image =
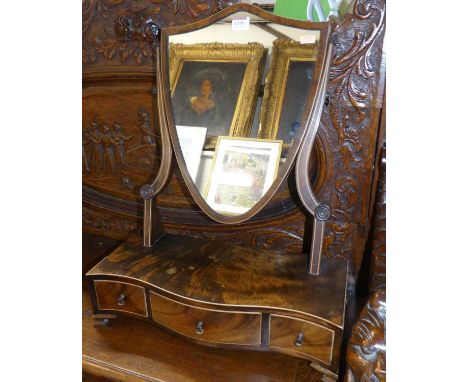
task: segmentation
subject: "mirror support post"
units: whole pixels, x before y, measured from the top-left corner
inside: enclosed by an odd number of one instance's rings
[[[313,229],[313,234],[311,248],[310,256],[309,260],[308,273],[312,275],[320,275],[321,253],[323,245],[323,241],[325,228],[325,221],[318,220],[315,216],[314,218]]]
[[[320,275],[321,252],[322,254],[324,236],[326,223],[331,217],[332,213],[331,208],[326,204],[320,203],[315,206],[314,212],[314,216],[313,233],[310,256],[309,264],[308,273],[312,275]]]
[[[172,151],[170,139],[166,124],[167,124],[165,115],[158,110],[165,110],[164,102],[162,97],[163,91],[161,76],[160,32],[160,28],[154,21],[149,20],[145,27],[145,34],[151,46],[151,50],[153,54],[153,61],[155,68],[155,75],[153,78],[153,86],[151,92],[154,103],[153,108],[153,115],[156,116],[159,123],[161,134],[161,160],[158,173],[156,177],[151,183],[143,185],[140,189],[140,194],[144,201],[143,243],[143,247],[151,247],[164,231],[157,205],[157,195],[167,183],[171,169],[171,165]]]
[[[332,46],[330,45],[327,50],[325,59],[325,63],[318,87],[317,94],[307,124],[307,132],[302,144],[297,158],[295,171],[297,188],[299,196],[305,208],[314,216],[313,233],[310,257],[308,269],[308,274],[315,275],[319,275],[320,271],[321,253],[323,245],[325,226],[325,222],[331,218],[332,214],[331,208],[326,204],[320,202],[315,194],[311,183],[307,174],[313,146],[319,126],[322,109],[325,102],[326,88],[332,53]]]
[[[152,198],[147,198],[149,199],[144,199],[144,211],[143,234],[143,247],[152,247],[155,241],[160,237],[163,232],[162,225],[160,219],[159,212],[156,205],[156,201]]]

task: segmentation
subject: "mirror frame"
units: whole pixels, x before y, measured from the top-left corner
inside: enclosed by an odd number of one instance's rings
[[[312,122],[320,119],[326,84],[324,78],[328,77],[331,52],[329,41],[331,26],[329,22],[313,22],[290,19],[278,16],[246,3],[238,3],[204,19],[193,23],[175,27],[161,28],[160,50],[158,68],[156,72],[158,83],[160,101],[158,103],[161,125],[162,135],[166,136],[168,130],[172,143],[172,147],[184,181],[196,203],[206,215],[215,221],[224,224],[237,224],[247,221],[263,209],[272,198],[291,171],[299,152],[311,152],[317,128],[311,130]],[[310,91],[306,103],[305,110],[310,110],[301,127],[284,163],[278,172],[277,176],[267,192],[262,197],[249,211],[238,215],[224,215],[211,208],[200,193],[195,185],[193,180],[188,172],[180,145],[178,140],[173,111],[169,81],[169,36],[190,32],[205,28],[227,17],[241,11],[247,12],[260,17],[268,21],[282,25],[304,29],[320,31],[320,39],[318,43],[318,51],[315,71]],[[307,178],[307,167],[300,166],[302,170],[296,169],[296,174],[301,173],[303,178]],[[162,161],[168,163],[171,159],[163,156]],[[307,142],[308,147],[304,146],[304,137],[308,137]],[[311,182],[306,181],[308,189]],[[320,93],[323,96],[317,97]]]

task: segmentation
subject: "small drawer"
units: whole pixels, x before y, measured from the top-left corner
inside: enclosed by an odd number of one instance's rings
[[[232,312],[212,310],[186,305],[150,292],[151,306],[154,321],[176,332],[198,340],[223,344],[250,345],[261,345],[261,313]]]
[[[276,315],[270,315],[270,340],[269,347],[284,350],[288,353],[295,353],[303,355],[308,359],[312,358],[323,362],[330,365],[331,364],[334,338],[334,331],[320,325],[299,319]]]
[[[98,308],[104,310],[113,310],[132,313],[146,317],[148,316],[144,288],[142,287],[122,282],[102,280],[98,281],[94,281]]]

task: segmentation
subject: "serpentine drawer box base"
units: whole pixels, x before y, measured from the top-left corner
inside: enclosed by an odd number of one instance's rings
[[[166,234],[160,239],[155,247],[142,249],[141,238],[134,237],[123,244],[92,269],[87,275],[95,314],[123,314],[150,321],[186,338],[202,344],[220,347],[232,347],[281,352],[309,360],[335,373],[338,369],[339,350],[342,338],[346,283],[346,269],[340,260],[324,259],[322,276],[318,278],[305,274],[306,256],[282,254],[238,247],[227,243]]]

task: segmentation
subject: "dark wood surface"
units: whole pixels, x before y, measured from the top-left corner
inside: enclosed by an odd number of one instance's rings
[[[321,326],[299,319],[275,315],[270,315],[270,347],[283,349],[288,351],[292,354],[297,353],[311,357],[311,360],[319,360],[325,363],[330,363],[332,359],[334,340],[334,332]],[[297,337],[301,332],[303,336],[303,340],[299,347],[295,344]]]
[[[108,237],[90,234],[88,233],[82,233],[82,272],[84,276],[87,272],[107,255],[109,254],[117,247],[121,244],[121,242]]]
[[[247,345],[254,345],[259,346],[261,343],[261,333],[262,315],[259,313],[254,313],[211,310],[199,308],[180,303],[152,292],[150,292],[151,298],[152,317],[154,321],[169,329],[195,339],[202,342],[205,341],[222,344]],[[203,323],[201,332],[196,332],[196,327],[199,322]]]
[[[83,381],[88,382],[120,381],[131,382],[151,381],[166,382],[300,382],[317,382],[321,380],[321,374],[308,366],[307,361],[279,354],[226,349],[217,349],[194,344],[146,322],[123,317],[113,320],[108,327],[98,325],[100,321],[92,318],[92,309],[89,294],[83,291]]]
[[[189,300],[191,304],[201,304],[209,308],[220,309],[209,304],[219,304],[229,309],[242,307],[258,309],[259,307],[301,316],[308,319],[318,318],[338,328],[343,327],[346,286],[346,262],[340,259],[328,258],[323,259],[322,275],[318,277],[307,274],[307,255],[287,255],[280,252],[245,248],[223,241],[164,234],[153,248],[142,248],[140,235],[133,236],[102,261],[87,274],[91,278],[112,277],[155,288],[171,295]]]
[[[103,280],[95,282],[95,287],[97,299],[97,304],[100,309],[107,310],[115,310],[140,315],[146,317],[148,316],[148,310],[146,305],[144,288],[126,283]]]

